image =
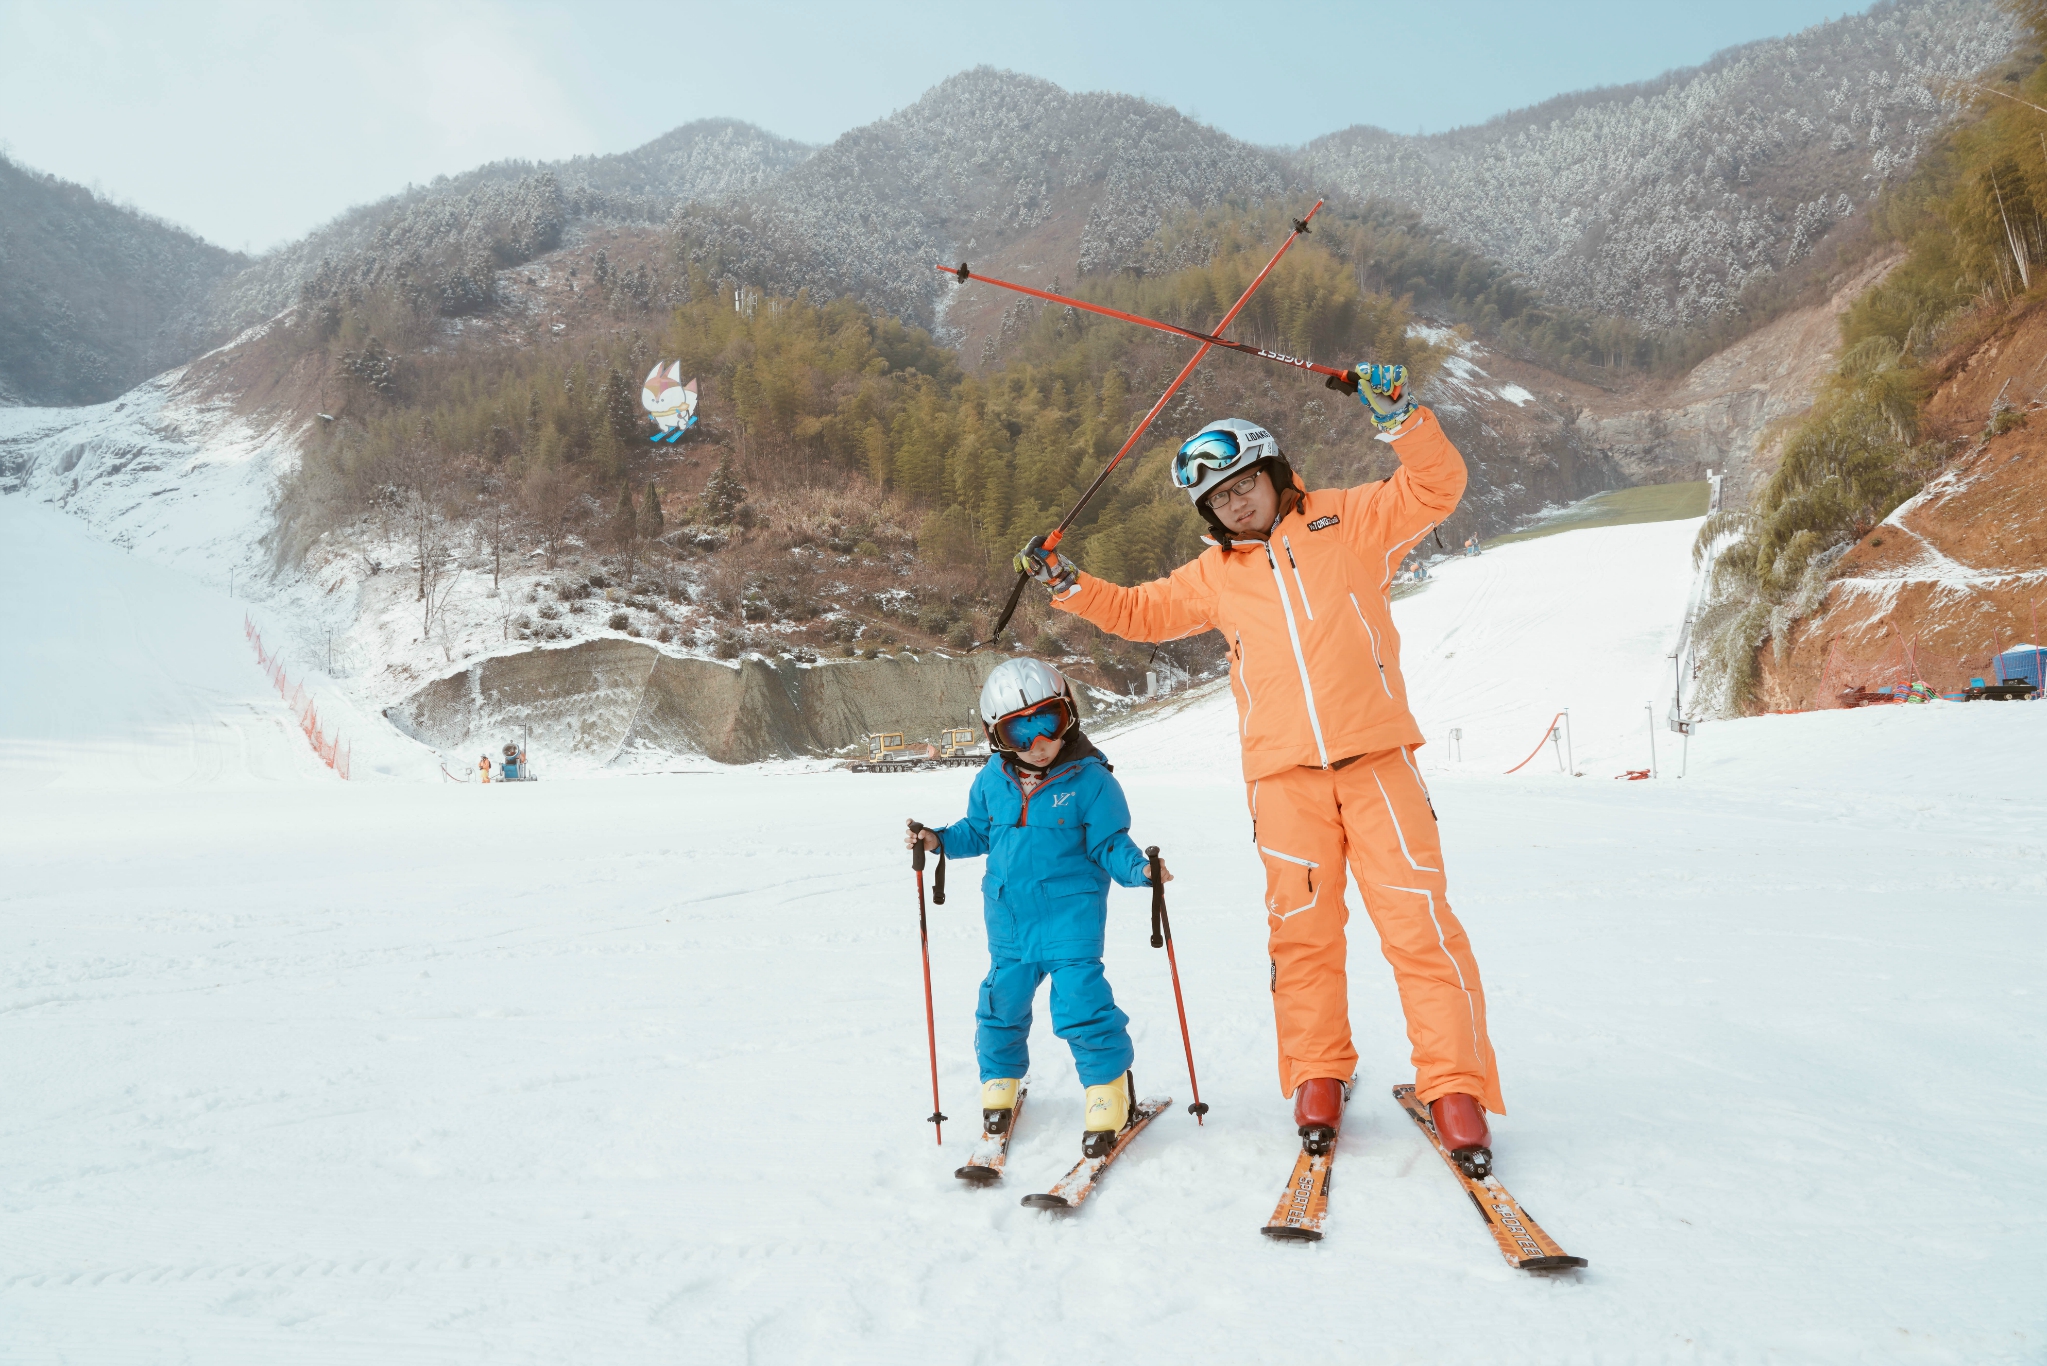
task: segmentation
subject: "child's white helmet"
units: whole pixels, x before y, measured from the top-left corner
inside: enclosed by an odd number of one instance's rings
[[[979,697],[979,712],[992,748],[1012,751],[1029,747],[1030,739],[1006,735],[1003,723],[1049,712],[1056,718],[1056,728],[1049,733],[1062,737],[1074,726],[1077,719],[1070,686],[1062,674],[1037,659],[1015,657],[997,666],[985,681]]]

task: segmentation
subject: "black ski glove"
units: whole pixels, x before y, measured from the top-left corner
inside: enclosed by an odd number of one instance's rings
[[[1014,566],[1019,572],[1044,585],[1059,599],[1078,591],[1077,568],[1070,559],[1045,545],[1046,537],[1041,535],[1032,539],[1015,557]]]

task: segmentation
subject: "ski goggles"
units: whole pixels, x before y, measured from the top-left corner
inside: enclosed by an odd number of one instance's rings
[[[1012,751],[1023,751],[1040,738],[1061,736],[1071,727],[1073,720],[1072,706],[1066,698],[1055,696],[1026,709],[1005,716],[992,723],[989,728],[991,741],[996,748]]]
[[[1226,471],[1232,468],[1243,458],[1245,451],[1234,432],[1225,429],[1200,433],[1182,444],[1173,460],[1172,477],[1176,486],[1183,489],[1192,488],[1202,480],[1202,470]]]

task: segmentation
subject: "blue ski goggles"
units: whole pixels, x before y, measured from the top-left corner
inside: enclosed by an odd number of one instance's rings
[[[1063,735],[1073,723],[1073,710],[1066,698],[1054,696],[1028,709],[1001,718],[989,726],[991,741],[996,749],[1019,751],[1027,749],[1038,739]]]
[[[1225,429],[1200,433],[1186,441],[1178,450],[1172,466],[1172,477],[1176,486],[1183,489],[1191,488],[1201,481],[1203,470],[1227,471],[1239,463],[1245,452],[1234,432]]]

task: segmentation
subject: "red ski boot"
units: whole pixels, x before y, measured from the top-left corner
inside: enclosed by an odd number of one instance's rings
[[[1346,1081],[1334,1078],[1313,1078],[1302,1083],[1295,1092],[1295,1118],[1305,1149],[1312,1154],[1325,1153],[1334,1145],[1341,1122],[1347,1091]]]
[[[1430,1103],[1429,1110],[1438,1138],[1464,1173],[1475,1180],[1481,1180],[1491,1173],[1490,1136],[1483,1109],[1475,1098],[1460,1092],[1438,1097]]]

